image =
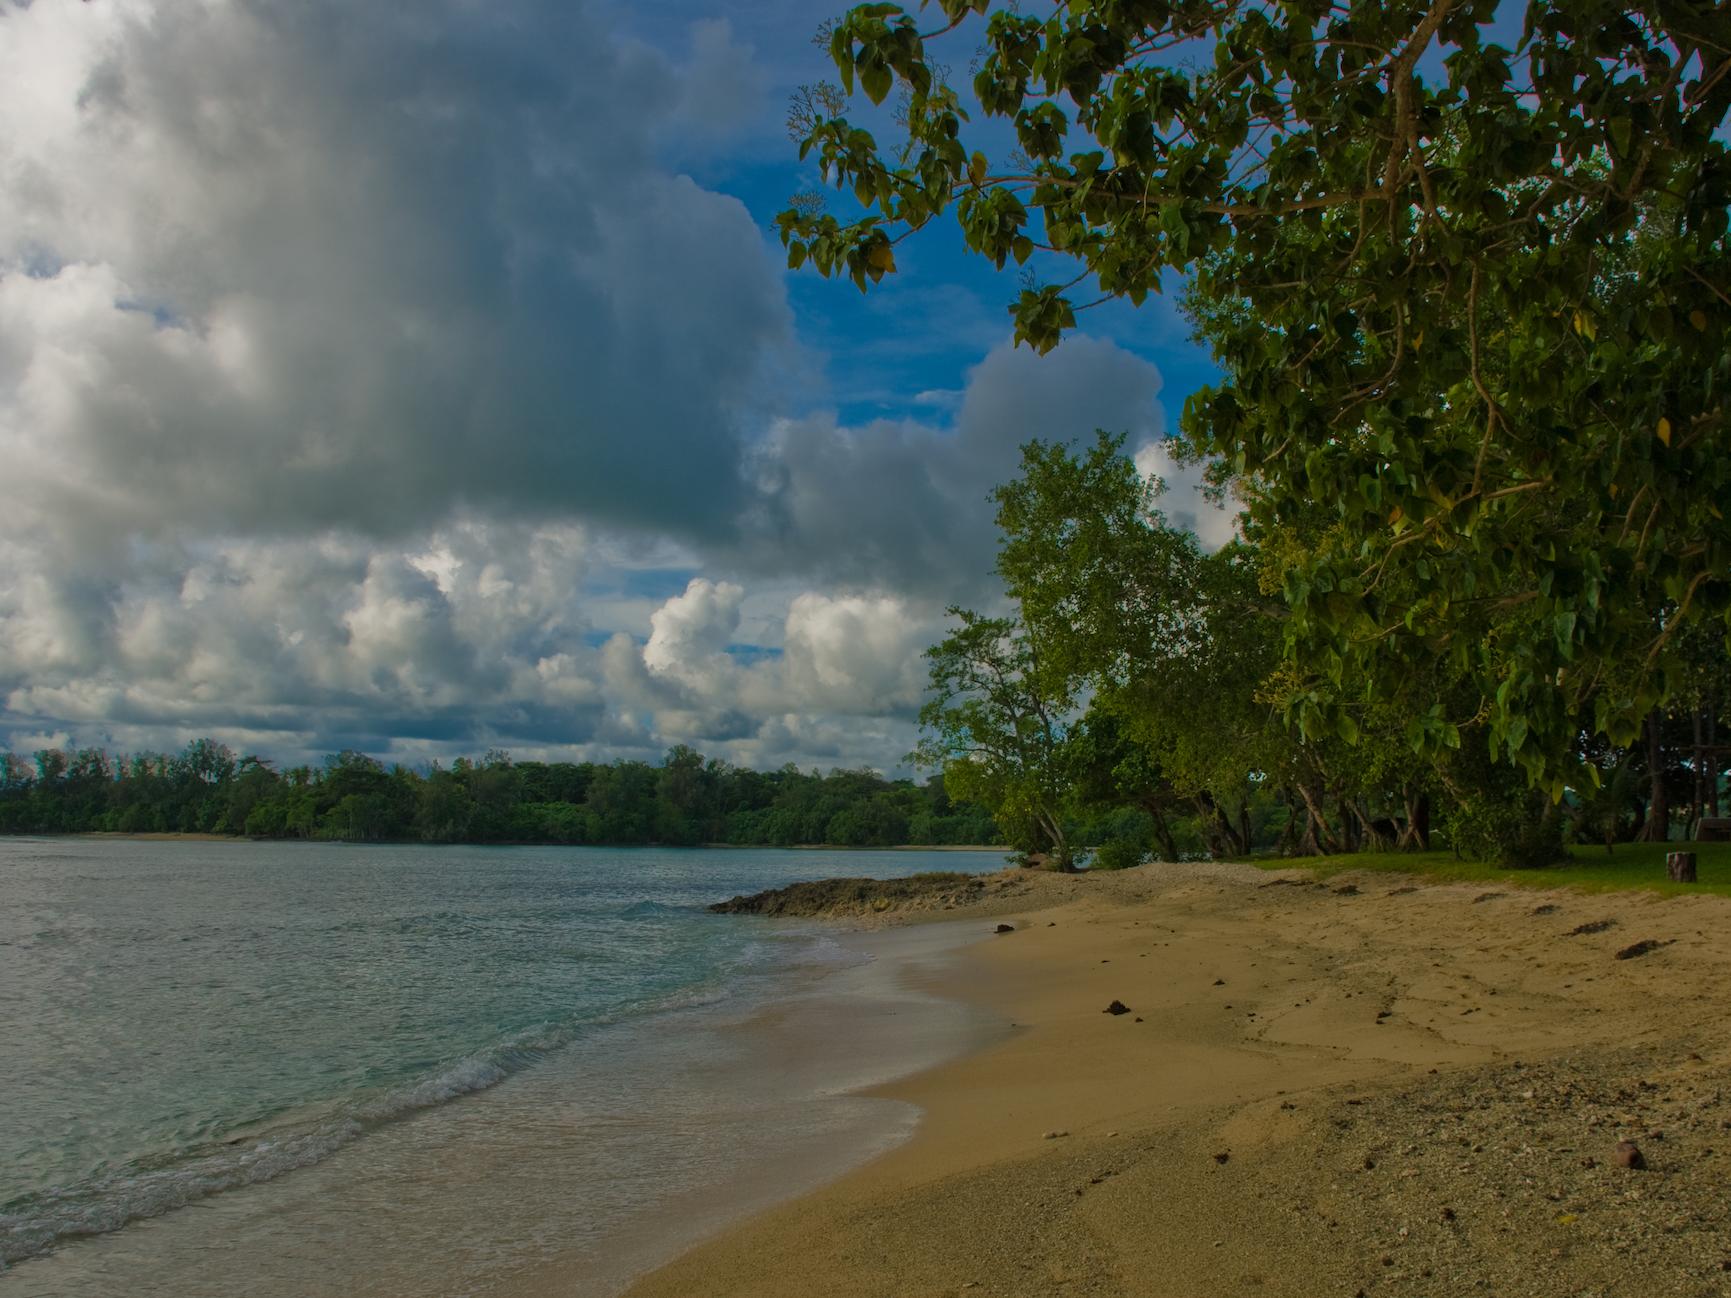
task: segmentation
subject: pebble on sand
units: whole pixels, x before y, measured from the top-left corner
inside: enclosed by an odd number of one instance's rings
[[[1613,1156],[1615,1164],[1620,1167],[1636,1170],[1643,1170],[1647,1165],[1641,1149],[1633,1141],[1623,1140],[1616,1145]]]

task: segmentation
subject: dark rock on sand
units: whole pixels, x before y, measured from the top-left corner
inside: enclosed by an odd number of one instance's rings
[[[954,872],[934,872],[887,880],[863,878],[840,878],[798,883],[710,905],[707,910],[716,913],[773,916],[803,916],[869,914],[912,902],[936,908],[948,904],[964,904],[978,900],[986,885],[980,877]]]
[[[995,927],[994,932],[998,934],[1012,933],[1016,930],[1013,925],[1000,923]]]
[[[1129,1008],[1120,1001],[1115,999],[1105,1008],[1104,1013],[1116,1016],[1125,1014],[1130,1012]]]
[[[1584,923],[1569,931],[1565,936],[1590,935],[1606,931],[1615,926],[1617,922],[1613,917],[1601,920]]]

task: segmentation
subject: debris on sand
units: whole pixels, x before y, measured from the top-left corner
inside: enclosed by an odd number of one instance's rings
[[[1618,960],[1626,960],[1645,955],[1668,944],[1667,942],[1651,939],[1646,939],[1630,945],[1616,952],[1614,958]]]

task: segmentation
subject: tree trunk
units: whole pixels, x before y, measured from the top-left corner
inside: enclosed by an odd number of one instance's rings
[[[1211,858],[1224,859],[1231,854],[1224,833],[1224,820],[1211,794],[1204,790],[1195,795],[1194,801],[1198,811],[1198,822]]]
[[[1396,843],[1396,851],[1430,851],[1430,800],[1428,792],[1408,792],[1404,794],[1406,823]]]
[[[1696,852],[1672,852],[1667,854],[1667,871],[1669,879],[1673,882],[1684,883],[1697,883],[1697,873]]]
[[[1340,850],[1327,821],[1318,806],[1319,791],[1301,783],[1297,788],[1305,804],[1308,818],[1306,830],[1305,855],[1322,855],[1331,854]]]
[[[1072,868],[1071,854],[1060,818],[1056,815],[1042,814],[1041,821],[1053,844],[1053,856],[1056,863],[1055,868],[1061,872],[1070,872]]]
[[[1720,815],[1719,792],[1720,756],[1716,740],[1716,723],[1717,701],[1714,697],[1706,711],[1706,722],[1708,749],[1708,800],[1709,814],[1717,819]]]
[[[1299,837],[1297,827],[1297,807],[1289,790],[1282,790],[1281,798],[1288,812],[1275,853],[1282,857],[1290,857],[1297,854],[1299,846]]]
[[[1344,849],[1347,853],[1355,853],[1361,849],[1362,843],[1357,821],[1348,801],[1343,794],[1336,798]]]
[[[1697,827],[1705,809],[1705,780],[1703,767],[1706,759],[1704,732],[1703,710],[1697,707],[1692,714],[1693,747],[1691,801],[1686,836],[1692,839],[1697,835]]]
[[[1664,770],[1660,712],[1656,709],[1649,714],[1646,722],[1650,789],[1646,821],[1641,834],[1641,841],[1660,842],[1669,840],[1669,807],[1663,780]]]
[[[1179,855],[1174,836],[1158,799],[1150,798],[1144,802],[1144,809],[1151,818],[1157,843],[1163,855],[1162,859],[1169,862],[1177,862]]]
[[[1239,819],[1239,853],[1243,858],[1248,858],[1251,852],[1252,844],[1252,832],[1247,800],[1240,806]]]

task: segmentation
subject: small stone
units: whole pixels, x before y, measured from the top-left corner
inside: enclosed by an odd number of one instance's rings
[[[1217,1164],[1224,1165],[1230,1160],[1230,1151],[1215,1152],[1212,1157]]]
[[[1065,1130],[1050,1130],[1043,1133],[1043,1139],[1050,1140],[1064,1138],[1070,1134]]]
[[[1646,1166],[1646,1161],[1639,1147],[1633,1141],[1623,1140],[1616,1145],[1613,1157],[1615,1164],[1619,1167],[1635,1170],[1643,1170]]]
[[[1217,987],[1226,985],[1224,979],[1218,978],[1211,984]]]
[[[1129,1008],[1120,1001],[1115,999],[1101,1012],[1116,1016],[1122,1015],[1130,1012]]]
[[[993,931],[998,934],[1010,933],[1015,931],[1014,925],[999,923]]]

